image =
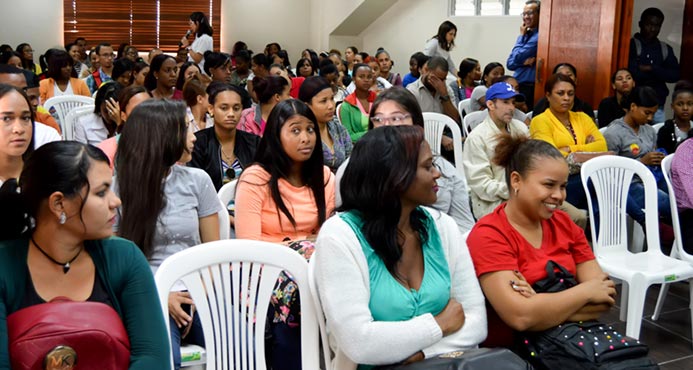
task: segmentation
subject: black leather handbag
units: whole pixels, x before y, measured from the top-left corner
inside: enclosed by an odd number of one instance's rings
[[[417,362],[405,365],[394,365],[377,367],[376,369],[383,370],[492,370],[532,370],[532,366],[508,349],[498,348],[479,348],[453,352],[444,354]]]

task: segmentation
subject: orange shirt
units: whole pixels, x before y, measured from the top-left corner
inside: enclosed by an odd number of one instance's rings
[[[235,222],[236,238],[241,239],[249,239],[273,242],[281,242],[287,240],[301,240],[315,234],[319,231],[318,220],[318,210],[311,190],[309,186],[295,187],[283,178],[278,181],[279,191],[286,206],[293,216],[296,223],[295,229],[288,219],[277,207],[271,196],[268,184],[271,175],[259,165],[253,165],[244,170],[236,189],[235,202]],[[334,176],[326,165],[324,171],[325,183],[326,218],[333,212],[335,200]]]

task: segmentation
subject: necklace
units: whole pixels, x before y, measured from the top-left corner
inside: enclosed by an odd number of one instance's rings
[[[71,267],[71,263],[73,263],[78,257],[83,249],[83,246],[78,252],[72,259],[65,263],[58,262],[43,250],[33,238],[33,236],[32,235],[31,240],[38,250],[52,262],[58,265],[62,266],[64,274],[65,274],[69,271]]]

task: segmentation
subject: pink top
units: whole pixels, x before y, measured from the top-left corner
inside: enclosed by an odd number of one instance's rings
[[[254,105],[249,108],[243,110],[240,120],[237,126],[237,129],[262,137],[264,129],[265,123],[260,114],[259,120],[256,120],[257,114],[260,109],[260,105]]]
[[[235,202],[235,229],[237,238],[278,242],[289,240],[301,240],[315,234],[319,231],[318,220],[318,211],[309,186],[295,187],[283,178],[278,181],[279,190],[285,204],[294,217],[296,224],[295,230],[288,219],[276,206],[271,196],[268,184],[271,175],[259,165],[253,165],[244,170],[236,189]],[[325,182],[326,218],[330,215],[334,208],[335,201],[334,176],[326,165],[324,169]]]
[[[109,165],[112,171],[114,168],[114,160],[118,145],[118,139],[120,135],[119,134],[105,140],[104,140],[96,146],[103,151],[109,159]]]
[[[671,176],[672,184],[677,202],[677,206],[679,210],[688,209],[693,209],[693,139],[688,139],[677,147],[674,158],[672,161]]]

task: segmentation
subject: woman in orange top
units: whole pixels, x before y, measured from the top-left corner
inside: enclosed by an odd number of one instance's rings
[[[278,243],[287,242],[288,246],[309,259],[313,250],[313,241],[320,228],[334,208],[334,178],[329,168],[323,165],[322,145],[316,118],[310,108],[300,100],[288,99],[277,104],[268,117],[264,133],[256,153],[255,163],[243,171],[237,186],[235,201],[235,228],[237,238],[261,240]],[[301,369],[300,342],[300,304],[295,284],[287,275],[281,275],[272,298],[269,319],[273,336],[271,366],[277,370]]]
[[[85,82],[77,78],[76,72],[73,67],[74,61],[67,52],[60,50],[54,50],[48,59],[48,67],[47,74],[48,78],[40,81],[39,88],[41,103],[52,97],[63,95],[74,95],[91,96],[90,92]]]
[[[549,104],[549,108],[532,119],[530,127],[530,134],[533,139],[546,141],[558,149],[564,157],[568,157],[571,153],[586,152],[607,152],[607,142],[592,119],[585,113],[571,111],[575,98],[575,82],[569,77],[558,73],[551,76],[545,84],[546,98]],[[586,196],[578,172],[570,175],[568,179],[566,201],[582,210],[587,208]]]

